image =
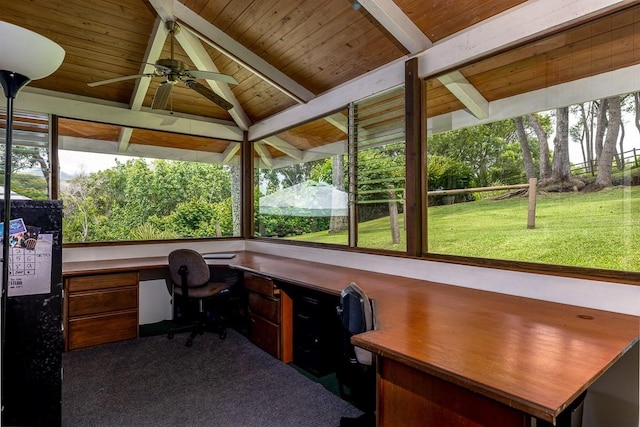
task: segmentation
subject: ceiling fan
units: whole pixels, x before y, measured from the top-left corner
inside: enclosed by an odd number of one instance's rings
[[[182,81],[185,86],[197,92],[225,110],[233,108],[232,104],[202,84],[196,81],[196,79],[214,80],[232,84],[239,84],[232,76],[220,73],[210,71],[190,70],[184,62],[174,59],[174,43],[175,33],[180,30],[176,22],[170,21],[166,23],[170,35],[171,51],[170,58],[160,59],[153,64],[155,70],[151,73],[125,76],[96,82],[88,83],[88,86],[93,87],[121,81],[145,77],[164,77],[167,79],[159,85],[154,96],[151,107],[153,109],[165,109],[173,86]]]

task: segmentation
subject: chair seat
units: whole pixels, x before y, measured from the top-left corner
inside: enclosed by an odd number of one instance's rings
[[[204,285],[197,287],[190,287],[188,290],[188,294],[189,298],[202,298],[211,297],[216,295],[225,290],[230,288],[229,284],[222,282],[209,282]],[[177,295],[182,295],[182,288],[179,286],[174,286],[174,293]]]

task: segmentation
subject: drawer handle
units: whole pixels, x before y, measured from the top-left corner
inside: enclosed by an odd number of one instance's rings
[[[311,316],[303,314],[299,313],[298,312],[297,317],[298,317],[305,320],[309,320]]]

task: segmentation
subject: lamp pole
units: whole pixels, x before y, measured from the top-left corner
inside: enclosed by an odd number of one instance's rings
[[[1,296],[2,306],[2,346],[4,349],[6,318],[6,303],[8,294],[9,272],[10,242],[10,230],[11,210],[10,206],[11,186],[12,137],[13,131],[13,104],[19,90],[29,82],[29,78],[21,74],[4,70],[0,70],[0,81],[7,99],[6,120],[5,153],[4,164],[4,214],[2,267],[2,292]]]
[[[4,70],[0,70],[0,81],[7,99],[6,118],[5,153],[4,164],[4,216],[3,239],[2,266],[1,316],[1,334],[0,353],[4,356],[5,340],[6,318],[9,276],[10,238],[10,229],[11,211],[10,207],[11,185],[12,138],[13,130],[13,104],[19,90],[29,82],[29,78],[21,74]],[[1,393],[2,399],[1,407],[4,411],[4,389]],[[2,359],[2,371],[4,371],[4,357]],[[5,388],[0,385],[0,389]]]

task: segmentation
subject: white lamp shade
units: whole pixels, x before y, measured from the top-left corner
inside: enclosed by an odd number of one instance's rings
[[[62,63],[65,53],[63,48],[49,39],[29,30],[0,20],[0,70],[18,73],[32,80],[40,79],[48,76],[58,69]]]

